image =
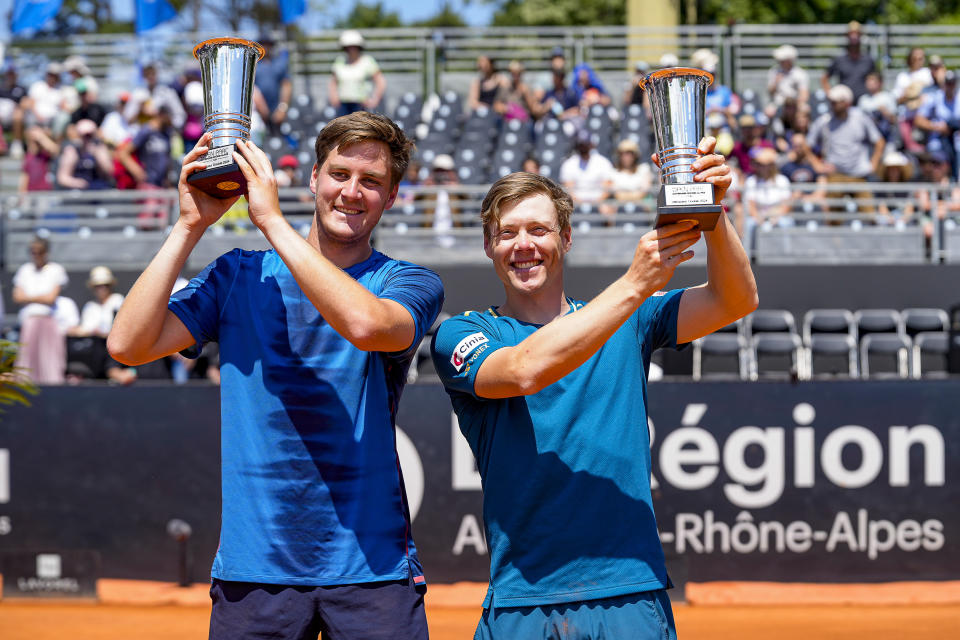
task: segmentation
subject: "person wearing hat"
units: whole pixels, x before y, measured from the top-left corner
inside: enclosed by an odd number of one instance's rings
[[[292,82],[289,72],[289,54],[287,50],[277,51],[276,42],[273,36],[266,34],[257,39],[264,49],[264,55],[257,64],[254,81],[256,90],[254,98],[254,104],[263,121],[275,132],[286,119],[292,97]]]
[[[792,226],[793,221],[789,214],[791,202],[793,198],[789,179],[780,172],[778,167],[779,155],[773,147],[755,147],[751,154],[751,165],[754,174],[748,176],[743,184],[743,201],[745,209],[744,236],[749,243],[755,228],[763,225]]]
[[[328,87],[328,96],[329,104],[337,109],[340,115],[362,110],[372,111],[378,108],[386,90],[386,80],[376,60],[370,55],[364,52],[365,40],[359,31],[350,29],[342,32],[339,38],[339,44],[343,52],[334,61]]]
[[[63,68],[69,78],[65,88],[67,107],[70,111],[76,110],[81,104],[80,86],[82,85],[95,102],[99,94],[99,84],[87,65],[83,56],[77,55],[71,55],[64,60]]]
[[[447,248],[454,247],[455,239],[449,232],[455,226],[459,226],[459,222],[455,219],[461,211],[460,202],[466,198],[465,194],[459,192],[456,188],[459,183],[458,175],[453,157],[447,154],[437,154],[432,161],[430,173],[422,183],[423,187],[436,187],[435,191],[423,195],[417,199],[422,200],[424,204],[421,212],[430,219],[423,224],[433,228],[435,241],[441,246]]]
[[[914,201],[909,191],[882,191],[875,195],[880,201],[878,208],[877,223],[885,225],[896,224],[905,224],[911,221],[915,212]],[[889,146],[883,155],[880,179],[883,183],[901,183],[910,182],[913,176],[913,163],[905,154]]]
[[[102,124],[107,112],[105,107],[97,101],[97,95],[95,90],[91,90],[85,78],[80,78],[74,82],[73,87],[79,96],[80,104],[70,115],[70,123],[74,125],[81,120],[86,119],[93,121],[98,127]]]
[[[821,78],[821,84],[824,91],[829,91],[831,84],[831,79],[835,79],[837,84],[841,84],[850,88],[853,93],[854,104],[866,91],[865,80],[867,75],[876,69],[876,64],[871,55],[862,49],[862,25],[856,21],[851,21],[847,27],[847,42],[845,52],[834,58]]]
[[[878,71],[873,71],[867,75],[865,82],[867,92],[859,97],[857,107],[872,117],[882,136],[891,141],[896,130],[898,110],[896,100],[891,92],[887,91],[883,88],[883,81],[882,74]]]
[[[896,77],[893,92],[898,104],[904,104],[908,99],[905,95],[909,87],[914,84],[918,84],[921,90],[933,84],[934,80],[930,69],[927,65],[925,52],[922,47],[912,47],[906,57],[907,68],[899,72]]]
[[[919,130],[927,133],[927,149],[933,151],[939,150],[945,153],[951,165],[951,174],[955,179],[957,175],[957,155],[960,150],[960,99],[958,99],[958,77],[955,71],[950,70],[945,73],[943,88],[935,91],[919,109],[914,120],[914,126]]]
[[[812,151],[810,159],[817,171],[827,177],[828,182],[841,183],[863,183],[878,173],[885,146],[885,140],[870,117],[858,108],[853,106],[854,96],[852,90],[844,85],[836,85],[829,90],[830,111],[823,114],[814,121],[807,136],[807,143]],[[864,190],[848,192],[856,198],[869,200],[872,196],[871,192]],[[861,205],[861,211],[873,211],[872,205]]]
[[[796,64],[798,52],[794,45],[784,44],[775,49],[772,54],[776,63],[769,69],[767,83],[768,93],[772,102],[775,107],[781,107],[787,99],[791,98],[800,103],[807,103],[809,99],[809,75],[803,68]]]
[[[614,168],[606,189],[612,194],[613,198],[619,201],[639,201],[650,196],[654,178],[653,172],[649,164],[641,161],[639,147],[636,141],[630,138],[626,138],[619,143],[616,149]]]
[[[720,57],[710,49],[702,48],[691,53],[691,66],[706,71],[712,75],[713,79],[707,90],[705,101],[705,110],[707,114],[714,112],[722,113],[727,120],[729,126],[734,127],[737,115],[740,109],[740,99],[729,87],[720,83],[717,74],[717,67]]]
[[[113,169],[114,171],[113,157],[110,151],[99,136],[99,131],[96,123],[88,119],[82,119],[73,126],[78,140],[64,144],[58,164],[56,176],[57,186],[63,189],[92,190],[110,189],[114,186]]]
[[[765,137],[766,126],[768,122],[765,115],[761,113],[754,115],[745,113],[740,115],[737,121],[740,133],[739,138],[735,143],[729,154],[738,164],[741,178],[751,175],[753,172],[752,159],[756,149],[763,148],[773,148],[773,143]]]

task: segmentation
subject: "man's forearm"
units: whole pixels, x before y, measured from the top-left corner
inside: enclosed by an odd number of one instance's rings
[[[178,222],[146,269],[137,280],[126,297],[116,316],[110,335],[110,353],[122,354],[127,361],[142,360],[141,355],[156,344],[161,334],[167,314],[167,305],[174,285],[189,255],[202,235],[202,231],[190,230]]]
[[[707,245],[707,287],[721,306],[729,311],[732,316],[741,317],[751,312],[755,306],[757,289],[750,263],[739,237],[727,216],[723,214],[715,230],[704,234],[705,241]]]

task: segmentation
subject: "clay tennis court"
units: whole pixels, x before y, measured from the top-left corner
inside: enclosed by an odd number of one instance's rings
[[[871,640],[938,639],[957,638],[960,627],[960,582],[943,583],[902,583],[891,585],[873,585],[858,591],[847,585],[804,588],[738,584],[695,586],[690,595],[704,603],[674,605],[678,634],[685,640],[729,639],[746,640],[805,640],[818,639]],[[0,602],[0,636],[5,640],[125,640],[132,637],[142,640],[201,640],[207,637],[209,606],[203,601],[207,590],[202,584],[186,589],[154,583],[104,581],[100,604],[8,601]],[[432,640],[462,640],[471,638],[481,608],[464,604],[464,600],[482,592],[482,585],[432,585],[427,610]],[[735,604],[739,602],[761,602],[789,596],[809,604]],[[848,604],[818,604],[831,599]],[[865,604],[863,600],[874,598],[875,604]]]

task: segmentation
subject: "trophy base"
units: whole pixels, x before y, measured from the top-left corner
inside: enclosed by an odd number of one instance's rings
[[[214,197],[224,199],[246,194],[247,190],[246,180],[237,163],[230,164],[210,169],[206,169],[190,174],[186,180],[189,184]]]
[[[678,192],[688,185],[664,185],[658,196],[657,207],[657,215],[653,228],[657,228],[684,220],[697,220],[700,231],[713,231],[722,212],[722,206],[718,204],[713,204],[713,186],[708,184],[689,185],[697,191],[695,198],[702,200],[698,202],[687,202],[672,204],[667,204],[667,199],[681,199],[684,194],[680,194],[681,198],[677,198]],[[672,194],[667,192],[672,188],[676,189]],[[705,203],[702,199],[706,199]]]

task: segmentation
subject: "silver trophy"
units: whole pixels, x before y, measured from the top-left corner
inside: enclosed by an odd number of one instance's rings
[[[695,182],[691,165],[698,157],[697,147],[704,133],[706,91],[713,80],[712,74],[702,70],[690,68],[666,68],[652,73],[642,80],[641,87],[648,92],[659,161],[661,189],[658,197],[656,227],[687,219],[697,219],[701,230],[713,230],[723,208],[715,202],[713,184]]]
[[[233,157],[236,141],[249,139],[250,134],[255,70],[256,64],[264,55],[264,48],[255,42],[231,37],[223,37],[205,41],[197,45],[193,52],[200,64],[204,98],[204,130],[213,133],[210,148],[199,160],[206,164],[206,168],[190,175],[187,180],[190,184],[215,197],[227,198],[246,193],[246,181]]]

